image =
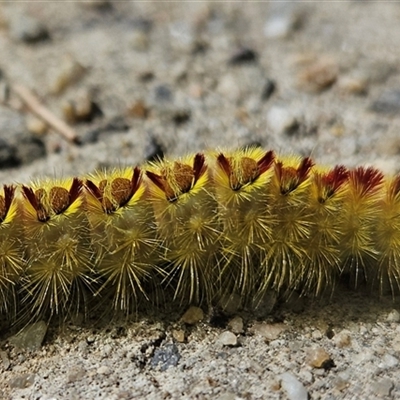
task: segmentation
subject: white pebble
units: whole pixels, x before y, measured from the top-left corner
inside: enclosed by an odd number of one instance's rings
[[[303,385],[294,375],[289,372],[286,372],[280,375],[281,384],[282,388],[286,391],[287,395],[290,400],[308,400],[308,393]]]

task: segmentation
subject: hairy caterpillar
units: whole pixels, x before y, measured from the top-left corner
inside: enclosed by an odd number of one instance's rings
[[[271,289],[283,294],[295,290],[314,296],[333,289],[341,274],[350,275],[356,284],[362,279],[383,292],[388,284],[393,293],[400,287],[400,175],[385,178],[380,171],[370,167],[347,168],[343,166],[327,167],[316,166],[310,158],[280,156],[257,147],[250,147],[245,149],[195,154],[175,160],[161,160],[138,167],[131,167],[98,172],[86,177],[39,181],[28,185],[3,187],[0,197],[0,305],[2,312],[9,316],[12,303],[16,310],[25,309],[33,318],[43,313],[58,314],[86,298],[111,298],[113,309],[128,312],[142,299],[150,300],[148,291],[151,285],[164,294],[164,301],[177,300],[181,303],[214,304],[228,294],[236,293],[246,300],[253,300]]]

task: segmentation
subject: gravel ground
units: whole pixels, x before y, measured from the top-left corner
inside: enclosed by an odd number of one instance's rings
[[[42,2],[0,3],[0,182],[26,182],[33,177],[84,174],[100,167],[140,163],[158,154],[176,155],[218,147],[233,147],[254,143],[286,153],[311,154],[319,163],[374,164],[388,173],[397,171],[400,164],[400,57],[399,4],[357,1],[324,3],[179,2]],[[0,399],[88,399],[179,398],[255,399],[260,398],[318,399],[399,398],[400,319],[398,298],[373,296],[369,293],[342,288],[330,299],[290,298],[287,303],[275,303],[273,295],[261,314],[235,309],[220,316],[208,310],[176,309],[162,316],[153,311],[126,321],[82,321],[78,318],[60,325],[35,324],[22,337],[3,329],[0,345]],[[69,142],[29,113],[17,93],[17,86],[32,89],[51,112],[68,122],[76,131],[80,145]]]

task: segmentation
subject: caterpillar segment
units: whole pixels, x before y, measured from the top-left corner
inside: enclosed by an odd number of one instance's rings
[[[25,251],[27,259],[23,279],[22,289],[24,294],[23,302],[34,317],[47,313],[58,314],[71,310],[70,306],[79,306],[85,292],[84,287],[91,287],[93,272],[92,268],[93,254],[91,246],[90,231],[84,208],[84,197],[82,191],[83,183],[78,177],[60,180],[47,180],[35,182],[28,186],[22,186],[21,209]]]
[[[311,176],[314,164],[310,158],[288,157],[275,160],[273,175],[266,191],[269,211],[273,222],[271,228],[273,233],[270,241],[264,243],[263,251],[265,256],[260,265],[264,278],[260,288],[261,292],[265,292],[268,288],[272,288],[279,292],[293,290],[296,286],[298,279],[301,274],[303,262],[307,254],[303,244],[310,236],[311,227],[309,210],[307,208],[309,191],[311,184]]]
[[[15,313],[17,309],[16,287],[20,280],[25,264],[25,249],[23,243],[21,232],[22,226],[16,196],[16,186],[4,185],[0,192],[0,311],[9,314]]]
[[[246,297],[255,290],[262,278],[257,264],[261,258],[259,254],[265,243],[269,243],[272,238],[272,229],[273,223],[268,206],[267,189],[273,173],[274,152],[254,147],[232,152],[222,152],[216,155],[213,178],[218,206],[218,214],[222,228],[220,261],[221,267],[221,286],[226,289],[228,295],[234,292]]]
[[[114,309],[129,313],[132,309],[136,308],[139,298],[147,297],[145,284],[156,280],[155,273],[160,272],[160,250],[161,244],[156,234],[153,212],[151,206],[145,197],[145,188],[142,171],[137,167],[98,172],[86,180],[86,207],[91,230],[96,262],[95,269],[101,285],[96,294],[111,293]]]
[[[164,160],[148,165],[146,173],[148,185],[148,198],[153,207],[158,234],[165,249],[164,256],[166,277],[164,283],[173,287],[174,298],[182,302],[193,303],[210,302],[216,289],[215,284],[219,275],[217,259],[221,232],[220,232],[217,209],[207,163],[204,154],[198,154],[174,161]]]

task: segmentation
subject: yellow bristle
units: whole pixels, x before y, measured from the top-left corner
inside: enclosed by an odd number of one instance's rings
[[[48,311],[52,314],[57,314],[66,311],[71,304],[75,305],[81,294],[82,284],[87,285],[91,284],[93,252],[91,248],[90,232],[84,209],[82,190],[82,181],[76,178],[71,179],[38,181],[29,186],[22,186],[21,212],[24,231],[24,244],[27,255],[27,264],[24,276],[24,283],[23,288],[25,295],[24,301],[33,316],[37,316]]]
[[[400,289],[400,198],[400,174],[394,177],[386,179],[382,198],[379,205],[379,212],[377,216],[376,234],[375,238],[376,244],[376,250],[378,254],[377,259],[378,264],[376,276],[378,281],[381,294],[388,281],[393,294]]]
[[[10,314],[15,307],[16,303],[15,292],[15,288],[17,283],[20,279],[26,261],[24,257],[24,249],[21,232],[21,221],[18,208],[18,204],[16,198],[16,187],[4,185],[0,193],[0,312],[4,311]]]
[[[216,211],[216,206],[207,166],[203,153],[173,161],[164,160],[150,164],[147,168],[147,182],[149,187],[148,198],[154,209],[157,228],[161,240],[165,247],[164,259],[167,264],[166,271],[168,275],[165,281],[175,285],[175,298],[188,302],[210,301],[216,276],[218,276],[216,257],[220,233]]]
[[[349,272],[354,277],[356,287],[361,273],[367,281],[371,263],[376,262],[378,255],[375,244],[376,239],[375,234],[378,222],[382,193],[383,174],[379,171],[371,167],[366,168],[359,167],[350,171],[349,175],[348,186],[345,196],[342,214],[343,222],[340,230],[342,234],[339,246],[341,262],[344,272]]]
[[[297,279],[301,275],[302,263],[306,253],[303,243],[310,235],[310,221],[307,208],[307,199],[311,182],[310,176],[313,164],[310,158],[289,157],[275,161],[274,172],[267,192],[268,196],[268,206],[274,223],[272,227],[273,231],[271,241],[264,244],[266,257],[261,264],[262,271],[264,275],[260,290],[265,291],[269,286],[279,291],[283,289],[295,287]]]
[[[339,246],[342,227],[344,222],[342,212],[346,193],[349,171],[341,165],[331,169],[315,167],[311,176],[311,181],[305,214],[310,223],[308,236],[302,240],[302,245],[305,250],[305,255],[301,263],[302,272],[299,276],[299,280],[296,286],[302,293],[319,295],[327,288],[333,290],[334,284],[340,272],[340,255]]]
[[[113,293],[113,307],[128,313],[135,306],[138,293],[146,295],[143,285],[145,281],[150,279],[159,268],[157,265],[160,261],[160,244],[156,236],[154,217],[151,206],[145,198],[145,188],[142,178],[142,173],[139,168],[125,168],[99,172],[91,176],[86,182],[87,213],[90,223],[96,261],[96,270],[103,282],[98,293],[102,293],[106,289],[110,289]]]
[[[218,206],[218,216],[221,222],[222,231],[221,258],[222,287],[229,292],[235,291],[243,295],[252,292],[256,283],[259,279],[257,265],[256,255],[259,256],[259,251],[263,244],[271,240],[272,226],[271,216],[267,206],[267,188],[273,172],[273,167],[274,154],[254,147],[232,152],[222,152],[216,155],[215,165],[213,169],[213,180]]]

